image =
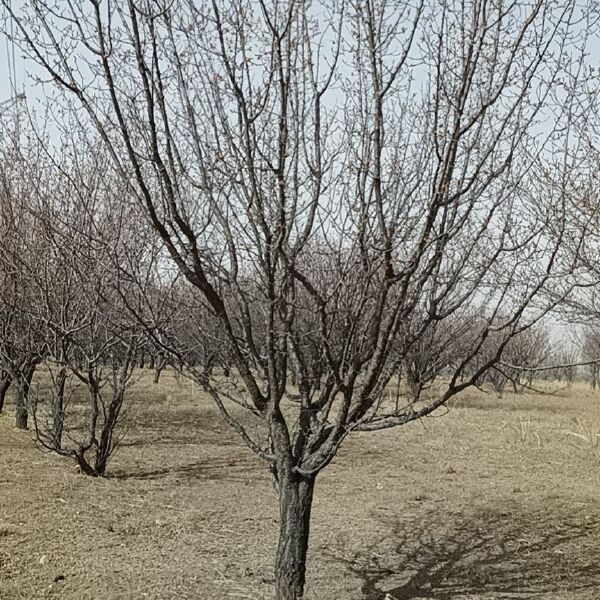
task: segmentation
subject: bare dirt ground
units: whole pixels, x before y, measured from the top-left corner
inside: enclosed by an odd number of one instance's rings
[[[437,599],[600,599],[600,502],[598,493],[600,446],[600,396],[580,384],[555,396],[509,394],[503,399],[473,391],[433,418],[381,434],[361,434],[350,439],[317,484],[309,563],[308,600],[383,600],[387,594],[398,600]],[[158,387],[147,377],[138,383],[128,436],[110,466],[110,478],[95,481],[78,474],[71,462],[36,450],[31,434],[14,431],[11,407],[0,418],[0,596],[1,600],[51,598],[71,600],[166,599],[270,599],[272,592],[272,567],[277,530],[275,497],[266,469],[221,422],[208,401],[187,383],[165,373]]]

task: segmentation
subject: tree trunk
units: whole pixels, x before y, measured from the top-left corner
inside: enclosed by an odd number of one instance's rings
[[[158,384],[162,372],[167,365],[167,361],[164,356],[159,354],[155,359],[154,364],[154,376],[153,380],[154,384]]]
[[[67,372],[65,367],[61,367],[57,375],[55,386],[55,392],[52,409],[52,442],[54,450],[58,450],[62,449],[62,441],[64,422],[64,395],[67,376]]]
[[[215,361],[214,357],[210,356],[206,361],[203,366],[202,373],[202,378],[207,385],[212,375],[214,367]]]
[[[158,384],[160,379],[161,374],[164,368],[163,364],[155,367],[154,372],[153,382],[154,384]]]
[[[315,482],[315,477],[305,477],[292,473],[285,480],[279,479],[280,531],[276,557],[275,575],[276,583],[276,600],[298,600],[304,598],[304,590],[312,501]]]
[[[96,477],[98,476],[93,467],[91,467],[89,462],[85,455],[87,449],[81,448],[73,452],[73,454],[78,464],[81,473],[91,477]]]
[[[3,371],[0,380],[0,412],[2,412],[4,406],[6,394],[12,382],[12,379],[7,371]]]
[[[114,435],[115,430],[124,400],[124,390],[116,390],[110,404],[104,421],[99,444],[96,454],[94,468],[96,476],[104,477],[106,473],[107,464],[110,457],[115,448]]]
[[[37,363],[35,363],[28,364],[21,372],[18,377],[17,388],[15,414],[15,424],[17,429],[28,429],[28,400],[31,382]]]
[[[22,395],[19,390],[16,397],[15,416],[15,425],[17,429],[26,430],[28,427],[28,411]]]

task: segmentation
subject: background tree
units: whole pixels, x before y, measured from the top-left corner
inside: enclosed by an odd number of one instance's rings
[[[37,234],[29,200],[35,186],[40,183],[34,179],[40,176],[40,170],[30,177],[22,177],[23,159],[34,162],[38,155],[34,152],[24,157],[10,144],[0,163],[0,238],[2,242],[0,249],[0,366],[2,370],[0,385],[0,409],[4,404],[5,395],[11,383],[15,391],[15,412],[16,428],[27,429],[29,412],[29,392],[35,369],[45,356],[46,352],[43,333],[27,315],[27,309],[35,305],[38,299],[32,286],[21,275],[21,261],[27,260],[36,265],[41,258],[39,246],[35,244]]]
[[[450,374],[455,364],[459,364],[470,352],[470,347],[472,340],[469,335],[475,315],[468,314],[456,314],[452,317],[439,321],[433,320],[424,331],[420,330],[425,319],[420,315],[416,315],[417,331],[413,332],[410,328],[411,321],[407,321],[405,328],[399,338],[401,361],[401,373],[406,383],[408,396],[415,402],[419,400],[423,391],[427,390],[440,376]]]
[[[127,195],[121,195],[106,174],[106,157],[65,143],[57,160],[41,151],[33,168],[25,152],[42,147],[34,141],[12,157],[13,178],[28,190],[19,197],[12,195],[4,205],[28,225],[11,231],[18,243],[4,245],[0,263],[10,277],[11,286],[7,286],[2,295],[6,326],[2,339],[5,369],[14,375],[18,401],[17,419],[22,405],[33,415],[37,439],[44,448],[75,460],[84,474],[104,476],[108,461],[118,444],[126,392],[132,376],[135,356],[145,344],[145,332],[133,318],[121,299],[125,267],[131,270],[135,261],[145,261],[147,248],[139,249],[145,240],[139,226],[134,237],[126,225]],[[29,392],[33,368],[43,360],[42,383],[32,392],[28,408],[23,398]],[[16,336],[21,340],[28,340],[31,349],[27,352],[12,339]],[[7,228],[21,223],[7,218]]]
[[[582,357],[584,361],[597,361],[600,356],[600,331],[597,326],[592,324],[584,327],[582,338]],[[598,387],[600,374],[600,362],[591,362],[585,367],[589,374],[589,381],[593,391]]]
[[[578,368],[578,363],[581,361],[579,349],[570,345],[564,345],[557,353],[557,364],[560,365],[555,371],[557,380],[560,382],[564,382],[568,388],[571,388],[577,376]]]

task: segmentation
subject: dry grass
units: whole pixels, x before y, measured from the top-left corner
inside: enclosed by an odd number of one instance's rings
[[[566,430],[565,434],[571,437],[572,441],[579,447],[596,450],[600,447],[600,426],[596,421],[590,422],[578,418],[573,418],[574,430]]]
[[[499,399],[473,390],[456,401],[448,412],[398,430],[353,436],[317,484],[309,565],[308,600],[383,600],[387,595],[398,600],[436,599],[594,599],[600,597],[600,525],[597,475],[600,399],[581,385],[550,396],[526,394]],[[37,451],[29,435],[13,430],[10,410],[0,418],[0,598],[88,600],[145,599],[265,599],[271,597],[273,556],[277,530],[275,498],[264,466],[238,442],[197,389],[166,374],[157,387],[146,376],[137,385],[128,438],[111,465],[111,478],[94,481],[78,475],[70,462]]]

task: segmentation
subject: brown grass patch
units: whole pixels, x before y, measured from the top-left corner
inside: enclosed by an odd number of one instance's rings
[[[317,484],[310,555],[307,599],[312,600],[384,600],[386,593],[396,600],[529,598],[579,600],[599,598],[600,531],[596,447],[569,433],[600,423],[600,397],[580,385],[546,396],[531,394],[509,395],[502,399],[472,390],[455,401],[449,411],[397,430],[352,436]],[[0,594],[1,600],[52,598],[68,600],[165,599],[266,599],[272,596],[272,565],[277,532],[277,507],[267,470],[221,421],[207,399],[189,384],[166,373],[157,387],[148,376],[137,382],[127,438],[110,466],[110,478],[95,481],[77,474],[71,462],[37,451],[30,435],[13,430],[11,410],[0,416]]]

